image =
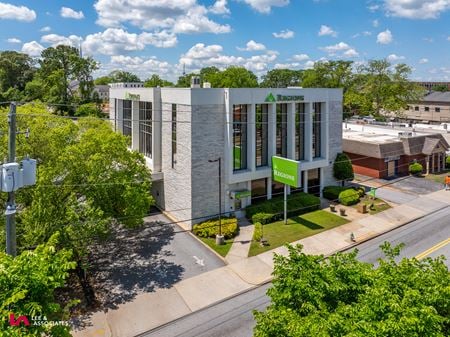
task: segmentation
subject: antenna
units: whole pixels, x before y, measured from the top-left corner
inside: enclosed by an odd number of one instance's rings
[[[183,76],[187,74],[186,73],[185,63],[183,63],[183,74],[182,72]]]
[[[82,49],[82,43],[80,40],[79,45],[79,54],[80,58],[83,58]]]

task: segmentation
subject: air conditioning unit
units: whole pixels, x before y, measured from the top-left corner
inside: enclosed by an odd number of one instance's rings
[[[413,132],[409,131],[404,131],[406,132],[399,132],[398,135],[399,138],[408,138],[413,136]]]

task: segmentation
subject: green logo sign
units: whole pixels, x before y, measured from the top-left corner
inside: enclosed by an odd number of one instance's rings
[[[294,187],[300,187],[300,173],[301,175],[300,166],[300,162],[280,157],[274,156],[272,158],[272,166],[273,180]]]
[[[276,102],[276,100],[272,93],[268,93],[270,94],[266,97],[265,102]]]
[[[270,94],[266,97],[265,102],[269,102],[271,103],[283,101],[285,102],[288,101],[304,101],[304,96],[300,95],[283,95],[277,94],[276,97],[271,93],[268,93]]]
[[[125,95],[125,99],[128,100],[140,101],[140,95],[138,94],[132,94],[128,92],[126,92]]]

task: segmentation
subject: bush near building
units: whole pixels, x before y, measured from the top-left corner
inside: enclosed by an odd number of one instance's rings
[[[255,205],[251,205],[246,208],[246,217],[254,223],[259,222],[265,224],[279,220],[283,218],[284,204],[283,197],[277,197]],[[289,217],[302,214],[320,209],[320,198],[310,194],[301,192],[294,194],[288,196],[287,206],[288,216]]]
[[[409,167],[409,173],[412,175],[417,175],[421,174],[423,170],[423,166],[419,163],[416,162],[416,163],[411,164]]]
[[[449,169],[450,169],[450,156],[447,156],[446,159],[446,168]]]
[[[345,181],[348,180],[353,180],[354,178],[354,174],[352,164],[349,158],[346,154],[342,153],[338,153],[336,157],[335,161],[333,165],[333,175],[335,179],[342,182],[342,186],[343,186]]]
[[[339,202],[344,205],[347,206],[353,205],[358,203],[360,199],[360,195],[359,194],[356,190],[352,189],[347,189],[349,190],[342,191],[339,195]]]
[[[326,186],[323,190],[323,197],[329,200],[334,201],[339,199],[339,196],[341,192],[352,189],[358,193],[361,199],[365,194],[365,190],[364,187],[351,187],[331,186]]]
[[[193,226],[193,233],[199,237],[208,238],[212,238],[216,237],[219,233],[219,219],[212,219],[214,220],[209,220]],[[225,239],[229,239],[233,238],[238,234],[239,230],[238,224],[236,218],[221,218],[222,235],[224,235]]]

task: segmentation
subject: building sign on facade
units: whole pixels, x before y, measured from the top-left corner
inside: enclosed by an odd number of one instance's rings
[[[273,180],[296,188],[300,187],[300,183],[301,181],[300,176],[301,172],[300,167],[300,162],[294,160],[283,158],[284,157],[272,156],[272,166]]]
[[[140,95],[138,94],[134,94],[127,92],[125,94],[125,98],[123,99],[129,100],[140,101]]]
[[[297,101],[304,101],[304,96],[300,95],[283,95],[277,94],[275,97],[272,93],[268,93],[270,94],[266,97],[265,102],[271,103],[278,102]]]

